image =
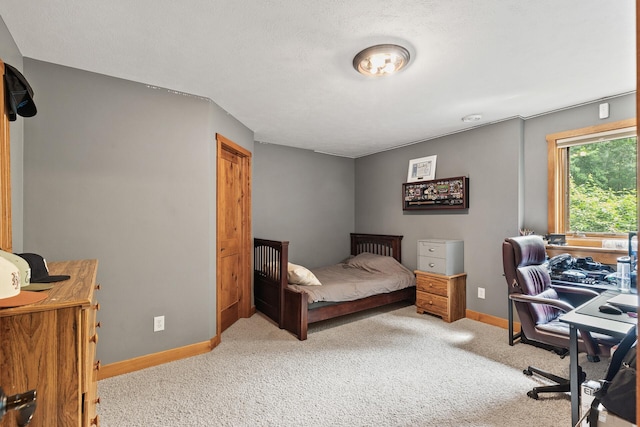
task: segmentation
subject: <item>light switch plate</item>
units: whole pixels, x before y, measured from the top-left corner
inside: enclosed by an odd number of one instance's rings
[[[609,117],[609,103],[603,103],[599,105],[599,117],[600,119],[604,119]]]

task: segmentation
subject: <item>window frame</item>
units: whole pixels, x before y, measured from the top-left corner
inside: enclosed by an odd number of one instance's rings
[[[566,217],[568,178],[567,163],[568,147],[563,145],[562,141],[571,138],[582,137],[586,138],[590,135],[633,127],[637,127],[637,122],[634,118],[577,129],[546,135],[548,155],[548,232],[565,234],[566,226]],[[602,248],[602,240],[609,238],[621,238],[622,234],[592,233],[582,233],[578,236],[567,235],[567,242],[570,246]],[[601,252],[618,253],[625,251],[607,250]]]

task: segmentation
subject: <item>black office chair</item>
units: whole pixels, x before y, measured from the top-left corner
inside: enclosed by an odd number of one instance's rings
[[[508,286],[509,304],[513,301],[521,324],[520,338],[522,342],[553,350],[562,357],[568,354],[570,326],[558,320],[560,314],[573,310],[575,306],[599,295],[595,291],[578,287],[552,285],[548,270],[545,264],[546,254],[544,243],[540,236],[530,235],[504,239],[503,245],[503,267]],[[579,330],[578,352],[586,352],[590,361],[597,362],[600,355],[609,355],[611,349],[617,342],[613,337]],[[569,380],[530,366],[523,371],[526,375],[538,374],[557,383],[556,385],[536,387],[527,393],[529,397],[537,399],[540,392],[570,392]],[[579,378],[584,381],[584,373],[581,372]]]

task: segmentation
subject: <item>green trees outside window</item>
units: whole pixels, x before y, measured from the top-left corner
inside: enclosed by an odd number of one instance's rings
[[[613,233],[626,233],[637,229],[637,162],[636,137],[627,137],[608,141],[590,143],[569,148],[569,227],[572,232]]]

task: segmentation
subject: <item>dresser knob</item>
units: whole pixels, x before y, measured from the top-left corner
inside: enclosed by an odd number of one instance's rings
[[[99,371],[101,367],[101,363],[99,359],[98,361],[94,363],[94,369],[97,371]]]
[[[99,320],[95,325],[96,328],[100,328],[101,327],[101,323]]]
[[[98,284],[95,286],[95,290],[101,290],[101,284]]]
[[[94,342],[96,345],[98,342],[98,334],[94,334],[90,339],[90,342]]]
[[[435,265],[435,263],[429,263],[429,267],[432,267],[432,269]]]
[[[100,397],[97,397],[94,401],[95,404],[100,404],[101,402],[101,401]]]
[[[429,248],[429,252],[435,252],[435,248]]]
[[[96,415],[91,421],[91,425],[94,425],[99,426],[99,415]]]
[[[101,304],[97,303],[92,307],[97,311],[101,310],[100,309],[100,305]]]

